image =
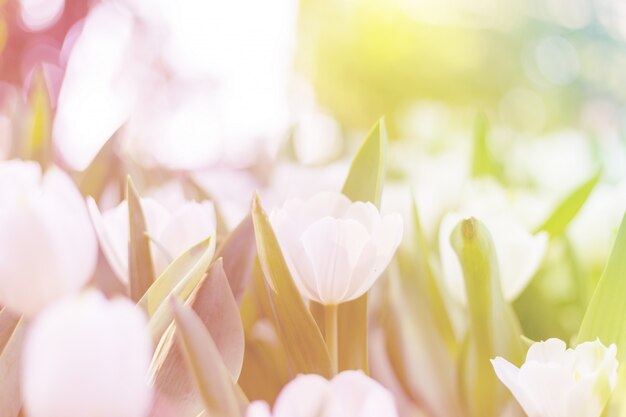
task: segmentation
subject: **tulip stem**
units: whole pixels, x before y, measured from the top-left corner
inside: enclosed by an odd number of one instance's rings
[[[331,371],[333,375],[336,375],[338,371],[338,305],[327,305],[325,308],[325,338],[331,361]]]

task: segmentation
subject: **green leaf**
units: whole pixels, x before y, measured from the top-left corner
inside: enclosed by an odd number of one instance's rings
[[[0,415],[4,417],[18,417],[22,403],[22,397],[20,391],[20,363],[26,329],[23,320],[21,320],[13,326],[13,319],[5,315],[6,311],[2,311],[3,321],[7,320],[11,323],[9,327],[14,327],[0,352]]]
[[[258,196],[255,196],[252,205],[252,216],[255,232],[258,256],[266,281],[269,285],[268,292],[274,311],[275,321],[280,336],[286,349],[286,353],[295,373],[315,373],[329,377],[331,370],[330,358],[320,331],[294,283],[288,269],[267,215],[261,206]]]
[[[387,134],[385,126],[384,119],[380,119],[373,127],[365,139],[358,151],[353,160],[347,177],[342,188],[342,192],[353,201],[358,201],[371,202],[379,207],[382,194],[386,158],[387,140]]]
[[[26,158],[37,161],[44,167],[50,164],[53,156],[51,134],[51,120],[52,114],[50,98],[43,71],[40,67],[34,74],[33,79],[33,86],[28,99],[29,109],[27,124],[27,139],[24,143],[26,147],[25,152]]]
[[[626,246],[626,214],[621,224],[606,267],[597,285],[581,324],[577,339],[578,343],[599,339],[605,346],[615,342],[618,348],[617,352],[620,362],[626,360]]]
[[[251,216],[247,215],[240,223],[226,238],[218,250],[217,257],[222,257],[224,264],[224,270],[229,281],[231,289],[238,303],[241,303],[244,294],[252,279],[252,272],[254,260],[256,256],[256,252],[254,228]]]
[[[139,304],[145,309],[149,316],[149,328],[153,343],[157,343],[173,319],[170,308],[164,301],[163,296],[174,296],[181,300],[186,301],[201,282],[213,258],[216,238],[213,236],[208,239],[196,245],[184,253],[171,264],[149,290]]]
[[[477,115],[475,123],[473,139],[473,154],[471,170],[473,177],[488,176],[498,176],[498,168],[491,155],[488,144],[488,136],[489,124],[486,114],[481,112]]]
[[[237,304],[233,296],[223,269],[221,258],[212,264],[207,274],[198,287],[190,297],[188,303],[200,319],[211,336],[220,354],[222,361],[235,382],[240,376],[244,355],[244,332]],[[168,334],[165,340],[158,345],[152,368],[156,388],[172,402],[176,403],[188,413],[195,415],[201,411],[202,400],[195,395],[193,382],[191,376],[184,365],[184,357],[178,343],[172,343],[173,339]]]
[[[431,268],[429,260],[429,250],[427,242],[421,226],[421,222],[417,206],[416,200],[413,196],[412,204],[413,241],[412,256],[413,263],[415,270],[411,277],[404,280],[405,284],[413,288],[413,293],[425,294],[426,296],[424,301],[432,314],[432,318],[436,325],[441,336],[450,352],[454,355],[457,350],[457,343],[444,301],[439,286]]]
[[[456,361],[457,353],[451,351],[443,337],[437,323],[428,292],[424,286],[424,279],[411,264],[413,253],[405,250],[397,254],[396,261],[390,267],[387,283],[387,292],[383,306],[384,310],[382,327],[384,328],[385,348],[390,364],[398,381],[410,398],[429,416],[462,416],[461,398],[458,388]]]
[[[95,157],[83,172],[79,174],[77,183],[79,189],[84,196],[92,196],[95,200],[99,200],[107,185],[112,181],[119,182],[117,175],[119,171],[120,161],[115,151],[117,141],[116,139],[117,131],[100,149]]]
[[[468,303],[469,323],[469,335],[468,348],[462,361],[465,366],[461,370],[468,409],[473,417],[494,417],[501,414],[504,401],[508,399],[493,370],[490,360],[497,356],[505,357],[511,362],[519,364],[523,360],[524,351],[521,339],[521,329],[510,305],[505,301],[501,288],[496,253],[490,233],[484,225],[473,217],[462,221],[457,225],[451,235],[451,242],[462,267]]]
[[[617,358],[620,364],[618,383],[608,406],[606,415],[626,417],[626,403],[624,399],[626,392],[626,374],[623,363],[626,359],[626,279],[626,256],[626,213],[623,218],[607,264],[594,292],[586,311],[577,336],[577,343],[598,339],[606,346],[613,343],[617,344]]]
[[[379,206],[382,194],[386,159],[387,134],[383,118],[374,125],[355,156],[352,162],[348,176],[341,191],[353,201],[367,201]],[[367,322],[367,293],[357,299],[338,306],[338,329],[339,371],[354,369],[361,369],[368,373]]]
[[[176,325],[176,332],[183,350],[188,369],[192,375],[197,390],[209,415],[217,417],[241,417],[242,415],[239,405],[234,381],[223,362],[216,344],[202,321],[192,309],[180,303],[176,298],[171,297],[171,306]]]
[[[138,193],[130,177],[128,177],[126,195],[129,213],[129,268],[130,296],[133,301],[138,302],[156,279],[152,260],[150,245],[150,240],[147,234],[146,222]]]
[[[138,305],[142,307],[149,317],[153,316],[154,314],[171,293],[175,292],[179,297],[181,293],[189,295],[199,282],[212,261],[215,250],[215,236],[214,235],[193,246],[173,261],[148,289],[139,302]]]
[[[599,171],[597,174],[577,188],[570,194],[558,205],[554,211],[537,230],[536,232],[546,232],[552,237],[560,236],[565,232],[567,227],[576,216],[584,205],[590,195],[594,189],[600,178],[601,174]]]

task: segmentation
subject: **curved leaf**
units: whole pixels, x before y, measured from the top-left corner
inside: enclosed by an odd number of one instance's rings
[[[273,307],[275,319],[280,336],[283,340],[287,355],[295,373],[316,373],[326,376],[331,374],[330,358],[320,331],[294,283],[281,252],[277,239],[271,226],[267,215],[261,206],[258,196],[254,197],[252,205],[252,217],[254,225],[258,255],[259,259],[266,281],[270,285],[267,289]]]
[[[510,305],[505,301],[501,288],[496,253],[490,233],[482,223],[472,217],[460,222],[452,232],[451,242],[462,267],[468,301],[469,323],[468,348],[462,361],[466,365],[461,370],[468,409],[473,417],[495,417],[502,412],[501,408],[509,397],[499,383],[489,360],[497,356],[502,356],[513,362],[518,364],[522,361],[524,352],[521,339],[521,329]]]
[[[190,251],[197,252],[198,245],[202,246],[203,242],[193,247],[182,255],[167,268],[162,275],[167,283],[171,283],[176,280],[178,274],[179,280],[169,294],[186,301],[202,280],[212,260],[215,247],[215,236],[208,239],[209,244],[201,254],[196,263],[192,263],[188,256]],[[156,345],[172,321],[171,309],[165,303],[161,303],[156,308],[150,317],[148,325],[153,342]],[[159,284],[159,288],[155,289],[154,302],[145,301],[143,306],[149,311],[156,305],[159,298],[165,292],[165,288],[170,286],[163,284]],[[185,271],[184,266],[190,267]],[[152,307],[147,307],[149,303]]]
[[[222,360],[217,346],[200,318],[187,306],[181,304],[176,298],[172,297],[170,302],[176,326],[176,332],[182,348],[187,366],[192,375],[197,390],[209,415],[217,417],[238,417],[242,416],[239,406],[234,382]]]
[[[543,231],[547,232],[552,238],[563,234],[570,223],[582,208],[598,182],[601,174],[597,174],[577,188],[560,203],[553,212],[537,230],[536,233]]]
[[[223,270],[221,259],[218,259],[211,267],[206,276],[189,299],[189,304],[209,332],[220,354],[222,361],[235,382],[241,373],[244,355],[244,334],[238,308]],[[155,376],[155,385],[164,396],[187,411],[199,412],[201,408],[201,401],[194,389],[193,382],[189,373],[184,364],[184,359],[180,345],[172,340],[169,334],[170,339],[159,344],[153,369]]]
[[[215,250],[215,236],[211,236],[190,248],[171,263],[150,287],[138,303],[146,312],[149,317],[153,315],[157,309],[177,287],[179,283],[188,288],[186,292],[188,295],[200,280],[212,261]],[[183,292],[184,288],[179,288],[179,292]]]
[[[149,237],[147,235],[146,223],[138,193],[130,177],[128,177],[126,195],[129,213],[129,268],[130,298],[137,303],[153,283],[155,279],[155,274],[152,260]]]
[[[256,252],[254,228],[251,216],[247,215],[235,229],[227,236],[225,240],[218,249],[217,257],[223,257],[224,270],[229,281],[231,289],[238,303],[240,303],[248,286],[252,279],[252,270]]]

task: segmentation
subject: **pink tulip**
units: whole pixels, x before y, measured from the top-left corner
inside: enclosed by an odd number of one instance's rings
[[[149,411],[152,399],[152,390],[148,382],[148,371],[152,353],[151,343],[144,314],[139,308],[126,299],[107,300],[99,292],[89,291],[81,295],[65,299],[42,311],[30,328],[23,353],[22,388],[25,408],[29,417],[85,417],[104,416],[127,417],[145,417]]]
[[[317,194],[306,201],[296,200],[288,200],[281,209],[272,213],[270,219],[289,269],[298,288],[305,297],[326,305],[334,305],[355,299],[369,290],[388,265],[401,241],[403,228],[402,219],[399,214],[390,214],[382,216],[372,203],[352,202],[345,196],[339,193],[326,192]]]
[[[171,211],[154,200],[147,198],[142,198],[141,203],[146,223],[147,231],[152,240],[151,251],[156,273],[161,273],[169,264],[186,250],[212,235],[216,228],[215,211],[212,203],[207,201],[201,203],[195,202],[185,202],[176,209]],[[89,209],[104,254],[116,275],[123,282],[128,282],[128,261],[129,217],[128,208],[126,200],[114,208],[101,213],[94,200],[90,198],[88,202]]]
[[[87,283],[95,269],[97,257],[97,243],[84,201],[70,177],[58,168],[52,168],[42,175],[40,166],[36,163],[13,160],[0,163],[0,194],[2,198],[0,205],[0,302],[16,313],[32,316],[49,303],[72,292],[77,292]]]
[[[329,381],[318,375],[300,375],[284,387],[277,399],[272,414],[268,406],[263,402],[253,402],[248,408],[246,417],[391,417],[398,417],[394,398],[383,386],[360,371],[344,371]]]

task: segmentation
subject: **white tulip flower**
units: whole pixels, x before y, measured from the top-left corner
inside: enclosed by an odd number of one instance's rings
[[[78,292],[88,281],[94,272],[97,260],[97,242],[84,201],[75,185],[66,173],[57,168],[50,168],[44,175],[38,163],[12,160],[0,163],[0,194],[2,198],[0,205],[0,303],[16,313],[31,317],[49,303],[72,292]]]
[[[324,192],[316,195],[305,201],[295,199],[287,201],[282,208],[270,214],[270,221],[275,232],[290,272],[301,293],[307,298],[326,305],[335,305],[355,299],[369,290],[388,265],[401,241],[403,229],[402,217],[396,213],[382,216],[372,203],[352,202],[344,195],[334,192]]]
[[[148,371],[152,353],[151,342],[144,313],[135,305],[125,298],[107,300],[94,289],[79,295],[65,299],[42,311],[29,329],[23,354],[22,379],[22,393],[28,417],[91,417],[96,416],[145,417],[151,408],[152,392],[148,379]]]
[[[147,231],[152,240],[151,251],[156,274],[161,274],[169,264],[186,250],[212,235],[216,229],[215,209],[212,203],[207,201],[201,202],[187,202],[181,205],[175,210],[171,211],[154,200],[149,198],[142,198],[141,203],[145,218]],[[126,201],[121,202],[118,206],[101,213],[94,200],[90,198],[87,203],[104,254],[117,277],[124,283],[129,282],[128,257],[129,227],[129,219],[128,206]]]
[[[446,214],[440,224],[439,235],[440,256],[444,281],[449,291],[458,302],[465,304],[466,300],[465,283],[461,266],[450,241],[450,235],[458,223],[465,218],[475,217],[486,225],[493,239],[498,263],[502,289],[505,299],[514,300],[527,286],[539,267],[547,250],[548,236],[543,232],[534,235],[522,220],[520,215],[516,215],[511,203],[505,199],[504,190],[489,183],[476,183],[471,186],[465,201],[457,211]]]
[[[277,399],[274,406],[273,415],[266,403],[259,401],[253,402],[248,408],[246,417],[375,417],[383,416],[388,417],[397,417],[398,414],[394,398],[387,389],[360,371],[344,371],[329,381],[318,375],[300,375],[284,387]]]
[[[566,344],[558,339],[550,339],[546,341],[534,343],[528,351],[525,363],[519,368],[500,357],[492,360],[496,374],[512,393],[529,417],[600,417],[607,401],[617,382],[618,374],[618,362],[616,358],[616,347],[613,343],[607,348],[599,341],[581,343],[574,349],[566,349]]]

